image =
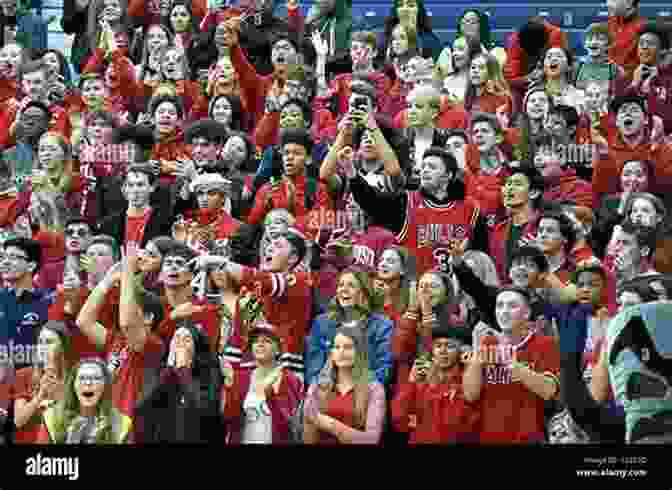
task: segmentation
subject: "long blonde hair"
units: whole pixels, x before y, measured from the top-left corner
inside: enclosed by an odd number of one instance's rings
[[[353,379],[353,400],[354,404],[353,417],[353,427],[363,431],[366,427],[369,398],[369,384],[376,379],[369,367],[368,346],[365,327],[359,326],[349,327],[342,326],[337,329],[334,338],[339,335],[345,336],[352,340],[355,347],[355,358],[352,375]],[[320,408],[322,412],[326,413],[329,403],[333,399],[338,376],[338,369],[330,359],[319,377],[329,377],[323,382],[319,382],[319,392]]]

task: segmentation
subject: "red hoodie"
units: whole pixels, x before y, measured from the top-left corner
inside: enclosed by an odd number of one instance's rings
[[[460,365],[451,370],[449,379],[446,383],[432,384],[404,383],[393,401],[391,407],[393,424],[399,432],[408,432],[410,418],[414,419],[415,427],[410,438],[410,444],[434,444],[478,442],[478,422],[480,418],[479,402],[470,403],[464,399],[462,384],[463,369]]]
[[[654,143],[650,143],[648,139],[644,137],[644,142],[633,146],[624,143],[620,136],[610,144],[607,152],[600,154],[594,159],[592,183],[595,203],[600,203],[603,195],[618,192],[620,188],[620,176],[625,162],[631,160],[648,160],[654,163],[654,175],[651,191],[662,194],[668,191],[672,182],[672,147],[668,145],[662,145]]]

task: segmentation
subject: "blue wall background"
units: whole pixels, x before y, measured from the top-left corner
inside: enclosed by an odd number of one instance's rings
[[[591,22],[606,21],[607,17],[605,1],[558,2],[550,0],[518,1],[501,0],[472,3],[446,0],[425,0],[428,12],[431,16],[434,30],[446,44],[454,40],[456,20],[466,8],[477,8],[489,14],[491,26],[499,45],[503,45],[507,34],[520,25],[523,19],[535,15],[542,15],[568,32],[573,47],[579,56],[585,54],[582,45],[582,32]],[[384,17],[389,13],[391,0],[354,0],[353,13],[355,18],[365,17],[368,24],[377,30],[382,29]],[[56,17],[50,25],[50,46],[67,51],[68,45],[66,37],[60,30],[59,20],[62,13],[62,0],[32,0],[34,8],[42,1],[42,14],[45,18]],[[672,19],[672,2],[653,2],[641,1],[641,13],[649,18],[662,17]],[[307,12],[312,2],[303,1],[302,8]]]

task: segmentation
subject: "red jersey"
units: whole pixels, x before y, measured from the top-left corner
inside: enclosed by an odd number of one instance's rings
[[[438,444],[468,442],[478,442],[478,428],[477,424],[480,414],[477,403],[471,403],[465,400],[462,386],[463,368],[459,366],[448,382],[440,384],[414,383],[405,382],[391,404],[392,421],[396,429],[401,432],[408,432],[409,427],[409,417],[415,417],[415,427],[409,440],[410,444]]]
[[[545,440],[544,400],[519,382],[513,383],[511,373],[503,355],[493,361],[501,361],[487,364],[483,368],[483,382],[480,400],[482,406],[480,437],[481,443],[528,443],[541,442]],[[540,335],[532,332],[518,344],[513,347],[518,362],[524,363],[535,372],[553,377],[559,387],[559,350],[556,340],[552,337]],[[494,346],[498,344],[496,337],[486,337],[481,345]]]
[[[423,198],[419,191],[407,191],[407,207],[405,221],[401,231],[396,238],[398,243],[414,254],[416,258],[416,271],[417,277],[434,268],[443,269],[447,266],[448,251],[445,247],[449,240],[462,240],[472,238],[475,226],[480,214],[480,210],[471,200],[453,201],[440,207],[435,206]]]
[[[164,347],[163,342],[154,334],[148,335],[142,352],[135,352],[130,349],[124,336],[108,331],[105,345],[102,350],[109,369],[113,374],[112,401],[114,406],[127,416],[132,417],[137,401],[141,400],[144,393],[145,369],[159,369]]]
[[[305,344],[305,338],[309,333],[312,317],[311,303],[313,282],[310,274],[305,272],[289,273],[276,273],[260,271],[256,269],[245,267],[243,271],[243,279],[240,286],[254,292],[255,296],[263,301],[263,312],[264,318],[278,329],[282,353],[280,359],[284,366],[303,377],[303,356]],[[242,358],[247,343],[240,322],[236,322],[226,353],[234,358]]]

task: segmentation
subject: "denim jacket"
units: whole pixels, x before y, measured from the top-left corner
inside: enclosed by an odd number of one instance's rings
[[[385,386],[390,379],[393,362],[391,350],[391,344],[393,329],[393,322],[385,316],[373,313],[368,316],[366,323],[367,337],[369,349],[369,368],[375,373],[377,381]],[[326,363],[331,350],[338,322],[329,318],[327,312],[317,317],[313,322],[310,335],[306,338],[305,361],[305,374],[306,387],[317,381],[318,375]]]

